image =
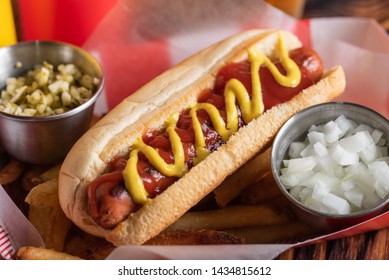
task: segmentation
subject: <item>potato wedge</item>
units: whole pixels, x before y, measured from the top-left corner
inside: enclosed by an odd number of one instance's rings
[[[30,205],[32,205],[36,207],[59,207],[58,190],[58,180],[59,179],[55,178],[38,185],[31,189],[31,190],[26,197],[25,201]]]

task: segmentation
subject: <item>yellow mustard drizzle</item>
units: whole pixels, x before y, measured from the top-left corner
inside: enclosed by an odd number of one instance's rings
[[[211,152],[207,150],[204,135],[199,121],[197,115],[197,110],[205,110],[209,115],[214,128],[225,142],[238,130],[238,111],[236,105],[238,102],[244,122],[248,123],[262,114],[264,110],[264,106],[262,98],[262,90],[259,75],[259,70],[262,65],[267,67],[277,82],[281,85],[287,87],[295,87],[300,83],[301,77],[301,73],[298,66],[289,56],[281,35],[279,33],[277,47],[280,62],[286,72],[286,76],[282,74],[268,57],[253,49],[248,49],[248,58],[251,64],[250,68],[252,87],[252,95],[251,99],[247,90],[243,84],[237,79],[233,79],[229,80],[225,88],[224,94],[226,107],[227,123],[225,123],[218,110],[213,104],[207,103],[196,103],[190,107],[190,115],[192,120],[195,138],[196,157],[193,164],[199,163]],[[140,136],[133,144],[129,159],[123,173],[124,182],[127,189],[135,203],[146,205],[150,200],[137,169],[138,155],[139,152],[143,153],[151,164],[163,175],[169,177],[182,177],[188,170],[185,164],[185,157],[183,145],[179,136],[175,130],[179,115],[179,113],[171,115],[165,125],[171,144],[174,160],[174,164],[167,164],[159,154],[158,150],[144,143]]]

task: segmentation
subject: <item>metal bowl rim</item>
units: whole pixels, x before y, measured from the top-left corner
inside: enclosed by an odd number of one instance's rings
[[[354,107],[369,112],[376,118],[386,121],[389,127],[389,120],[384,116],[368,107],[356,103],[340,101],[335,101],[333,102],[328,102],[311,106],[302,110],[294,115],[287,121],[285,123],[278,132],[272,144],[271,159],[271,165],[272,173],[276,181],[278,187],[291,203],[302,210],[319,217],[330,219],[349,219],[361,217],[378,211],[384,207],[389,203],[389,194],[381,203],[370,209],[366,209],[348,214],[334,214],[317,211],[304,205],[299,201],[295,199],[285,187],[279,178],[278,169],[276,165],[276,148],[282,140],[281,138],[289,127],[296,124],[300,118],[308,116],[316,111],[318,109],[316,108],[332,106],[332,108],[336,107]]]
[[[69,117],[76,114],[94,104],[97,99],[100,95],[103,90],[105,84],[104,71],[101,65],[95,57],[91,54],[82,48],[72,44],[64,42],[52,40],[31,40],[21,42],[11,45],[0,48],[0,52],[8,49],[25,47],[31,45],[39,46],[40,45],[50,45],[68,47],[74,49],[90,59],[97,66],[100,73],[100,81],[98,85],[95,93],[93,93],[92,97],[82,104],[63,113],[53,115],[41,116],[20,116],[6,113],[0,111],[0,116],[8,119],[17,120],[28,122],[45,121],[52,121],[61,119]]]

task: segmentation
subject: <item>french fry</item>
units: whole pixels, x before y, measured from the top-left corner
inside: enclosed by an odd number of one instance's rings
[[[290,210],[291,205],[290,201],[283,195],[281,194],[273,198],[269,199],[267,203],[275,207],[282,208],[289,208]]]
[[[219,207],[224,207],[231,201],[238,196],[240,192],[255,182],[259,180],[270,170],[270,160],[271,148],[268,148],[267,150],[246,163],[241,168],[224,180],[222,184],[214,191],[215,195],[215,200]]]
[[[173,245],[238,244],[261,244],[301,240],[305,238],[315,236],[315,232],[311,229],[297,220],[291,211],[289,201],[282,195],[275,182],[270,170],[270,159],[271,147],[250,161],[229,177],[214,191],[215,199],[220,209],[204,211],[197,211],[193,209],[164,231],[144,244],[147,245]],[[105,259],[115,247],[104,239],[91,236],[77,229],[72,228],[72,224],[60,208],[58,196],[58,176],[61,165],[49,167],[23,166],[15,160],[8,168],[8,173],[21,178],[27,182],[25,190],[29,191],[24,201],[29,204],[28,218],[38,231],[45,243],[46,248],[26,247],[20,248],[15,255],[16,259],[35,260],[58,260]],[[236,199],[245,205],[229,205],[230,201]],[[214,201],[212,196],[212,207],[214,207]],[[0,176],[4,173],[2,169]]]
[[[40,184],[55,178],[58,177],[59,171],[61,165],[59,164],[52,167],[50,167],[43,165],[33,165],[28,167],[24,173],[22,177],[22,186],[24,190],[28,192],[34,187]]]
[[[72,224],[63,212],[59,204],[58,193],[58,180],[56,177],[32,188],[26,197],[25,201],[30,205],[29,214],[29,219],[41,235],[46,247],[60,251],[63,249],[66,236]]]
[[[61,208],[54,207],[56,208],[52,208],[51,216],[48,217],[49,221],[43,235],[43,239],[47,248],[54,249],[58,251],[62,251],[64,246],[65,240],[68,232],[72,224],[72,222],[68,219],[64,213]]]
[[[55,178],[38,185],[31,189],[31,190],[26,197],[25,200],[29,205],[32,205],[36,207],[59,207],[58,188],[58,180],[59,179]]]
[[[222,230],[232,228],[237,228],[262,225],[262,226],[288,223],[294,219],[293,214],[286,208],[283,209],[274,207],[267,204],[263,204],[259,205],[236,205],[214,210],[194,212],[189,212],[185,214],[177,221],[164,231],[183,230],[194,230],[205,229]]]
[[[43,180],[39,178],[40,175],[47,170],[48,167],[44,165],[29,165],[23,174],[21,183],[24,190],[28,192],[34,187],[39,184],[43,183]]]
[[[172,231],[160,234],[151,239],[144,244],[146,245],[205,245],[228,244],[245,244],[244,239],[223,231],[219,231],[211,230],[203,229],[205,230],[184,230]]]
[[[309,237],[313,237],[315,235],[315,231],[306,225],[299,221],[295,221],[286,224],[269,226],[263,226],[249,227],[237,229],[230,229],[225,231],[235,235],[240,236],[245,239],[247,244],[264,244],[279,243],[282,241],[288,242],[289,241],[293,241],[293,243],[300,239],[305,239]]]
[[[48,249],[37,247],[22,247],[17,250],[17,251],[15,255],[15,258],[19,260],[82,260],[81,258],[68,254],[61,252],[56,251],[52,249]]]
[[[64,246],[66,237],[72,224],[70,220],[66,217],[61,208],[55,207],[45,207],[41,208],[32,206],[30,206],[28,218],[40,234],[47,248],[54,249],[58,251],[62,251]]]
[[[269,170],[261,180],[253,184],[246,189],[242,191],[239,196],[242,201],[248,204],[257,204],[264,203],[277,196],[282,194],[277,185],[271,172]]]
[[[84,232],[77,228],[72,228],[68,236],[67,241],[63,249],[63,252],[80,257],[84,259],[91,260],[101,260],[106,258],[116,247],[111,243],[107,241],[103,238],[93,236]]]
[[[49,181],[53,179],[58,178],[59,173],[61,166],[61,164],[58,164],[39,175],[39,179],[43,182]]]
[[[28,219],[34,226],[42,237],[43,237],[45,230],[48,225],[50,221],[49,217],[50,217],[53,208],[49,207],[42,208],[31,205],[29,206],[28,215]]]
[[[22,174],[25,167],[25,164],[17,160],[13,159],[11,159],[11,160],[4,168],[0,170],[0,184],[4,185],[9,184],[17,180]]]

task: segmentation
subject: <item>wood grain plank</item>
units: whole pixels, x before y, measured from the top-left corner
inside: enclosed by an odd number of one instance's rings
[[[293,248],[291,248],[287,250],[279,255],[276,259],[279,260],[293,260],[294,258],[294,253],[295,249]]]
[[[364,258],[364,259],[371,260],[385,260],[389,259],[389,228],[387,228],[375,232],[374,231],[374,236],[367,245],[366,252]],[[371,236],[373,233],[370,233]]]

